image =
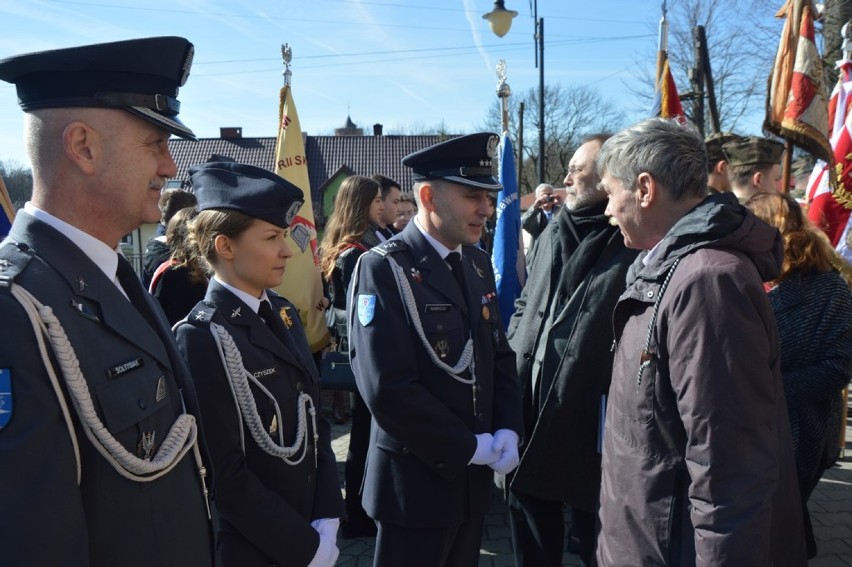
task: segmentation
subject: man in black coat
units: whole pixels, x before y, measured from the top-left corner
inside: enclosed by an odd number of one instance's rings
[[[590,136],[572,157],[566,177],[566,204],[538,239],[535,267],[517,303],[508,330],[510,344],[518,356],[518,371],[523,385],[525,428],[529,437],[522,450],[520,465],[509,480],[508,500],[516,565],[542,567],[561,565],[564,546],[563,506],[567,504],[572,509],[573,533],[579,539],[581,558],[589,565],[594,550],[594,529],[600,483],[600,452],[601,432],[612,365],[610,316],[617,299],[624,289],[626,272],[638,252],[626,249],[618,227],[611,226],[605,216],[606,194],[598,190],[595,158],[607,134]]]
[[[517,464],[517,449],[522,430],[520,390],[513,353],[509,347],[499,318],[493,274],[489,257],[475,246],[491,209],[488,193],[501,187],[491,174],[491,160],[498,141],[495,135],[484,133],[455,138],[406,157],[402,163],[414,169],[418,213],[401,234],[362,255],[350,291],[350,354],[358,388],[374,417],[362,496],[365,511],[379,523],[374,566],[411,567],[469,566],[478,564],[481,536],[495,471],[506,474]]]
[[[0,247],[0,369],[5,379],[0,427],[0,528],[3,565],[167,566],[211,566],[213,549],[201,471],[200,433],[193,385],[162,311],[144,289],[126,259],[116,252],[121,238],[143,224],[159,220],[157,202],[165,180],[177,174],[167,143],[171,133],[194,140],[194,134],[177,119],[177,91],[188,75],[194,47],[182,37],[142,39],[28,54],[0,61],[0,79],[15,83],[26,117],[25,134],[34,172],[33,194]]]

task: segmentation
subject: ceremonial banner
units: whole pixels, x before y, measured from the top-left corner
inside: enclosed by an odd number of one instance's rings
[[[652,112],[652,116],[657,116],[663,118],[676,118],[685,119],[685,115],[675,83],[670,68],[667,56],[663,62],[662,71],[658,83]]]
[[[498,150],[499,159],[498,170],[499,179],[503,187],[498,194],[496,209],[497,218],[492,255],[492,263],[494,271],[500,316],[505,330],[514,311],[514,303],[521,292],[522,285],[521,281],[525,274],[525,264],[520,250],[521,220],[519,196],[512,144],[508,134],[503,133]]]
[[[0,178],[0,207],[2,207],[2,211],[0,211],[0,240],[10,232],[11,227],[15,214],[14,208],[2,178]]]
[[[775,17],[786,18],[772,73],[769,78],[767,97],[767,111],[764,126],[767,131],[786,139],[827,162],[831,160],[832,150],[828,138],[828,120],[827,99],[824,88],[822,63],[814,40],[813,9],[811,0],[788,0]]]
[[[852,115],[849,110],[852,99],[852,60],[842,60],[837,63],[840,73],[828,105],[830,122],[832,126],[831,145],[833,149],[833,171],[835,179],[833,189],[829,166],[824,160],[818,161],[808,183],[807,198],[808,208],[807,217],[826,233],[834,246],[838,245],[841,236],[848,222],[852,205]]]
[[[303,137],[289,85],[285,85],[280,91],[279,128],[276,151],[275,173],[300,188],[304,194],[304,203],[290,227],[288,242],[294,256],[288,260],[285,278],[275,290],[294,304],[298,310],[312,352],[320,351],[329,343],[330,337],[326,324],[322,305],[323,291],[319,265],[318,246]]]

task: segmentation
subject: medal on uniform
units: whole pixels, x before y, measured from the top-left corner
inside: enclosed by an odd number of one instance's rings
[[[434,347],[435,351],[441,359],[445,359],[449,352],[449,345],[447,339],[440,339],[435,342]]]
[[[288,329],[292,328],[293,322],[293,318],[288,314],[289,307],[284,306],[279,312],[279,315]]]
[[[412,279],[416,281],[417,283],[421,283],[422,281],[422,276],[421,272],[417,269],[413,267],[410,270],[411,275]]]
[[[150,432],[142,432],[137,445],[136,455],[140,458],[148,461],[154,455],[156,431],[152,431]]]
[[[483,319],[487,321],[490,320],[490,311],[487,305],[483,305],[482,308],[482,315]]]

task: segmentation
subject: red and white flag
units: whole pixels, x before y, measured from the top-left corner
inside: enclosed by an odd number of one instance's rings
[[[769,83],[765,129],[805,149],[816,157],[827,161],[831,160],[831,148],[828,138],[827,100],[823,83],[822,63],[814,39],[814,28],[813,21],[814,9],[810,0],[788,0],[775,16],[786,19]]]
[[[831,144],[833,151],[833,173],[825,160],[818,161],[808,183],[807,198],[808,208],[807,217],[826,233],[834,246],[836,246],[849,220],[852,203],[852,114],[849,109],[852,104],[852,60],[841,60],[836,64],[841,72],[828,105],[829,121],[832,126]]]

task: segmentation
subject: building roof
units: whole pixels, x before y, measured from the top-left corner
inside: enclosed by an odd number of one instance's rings
[[[177,174],[175,178],[184,182],[188,181],[188,170],[190,166],[205,162],[214,154],[228,157],[239,162],[271,170],[274,166],[276,137],[252,138],[200,138],[197,142],[173,137],[169,141],[169,147],[177,167]]]
[[[401,165],[401,161],[404,156],[454,136],[425,135],[335,136],[311,136],[303,134],[313,203],[322,203],[320,191],[329,179],[344,167],[356,174],[368,176],[379,172],[399,182],[404,191],[409,191],[413,184],[413,178],[410,169]],[[230,138],[201,138],[197,142],[176,138],[170,139],[169,146],[177,166],[177,178],[185,184],[188,179],[188,170],[191,165],[205,162],[214,154],[230,157],[239,162],[274,170],[276,137],[250,138],[234,137]]]
[[[393,179],[399,183],[403,191],[409,191],[413,184],[413,177],[410,168],[402,166],[401,161],[404,156],[437,143],[445,139],[437,135],[419,135],[411,136],[393,135],[383,136],[306,136],[306,154],[311,188],[318,188],[328,180],[342,166],[348,166],[355,174],[367,176],[379,173]]]

